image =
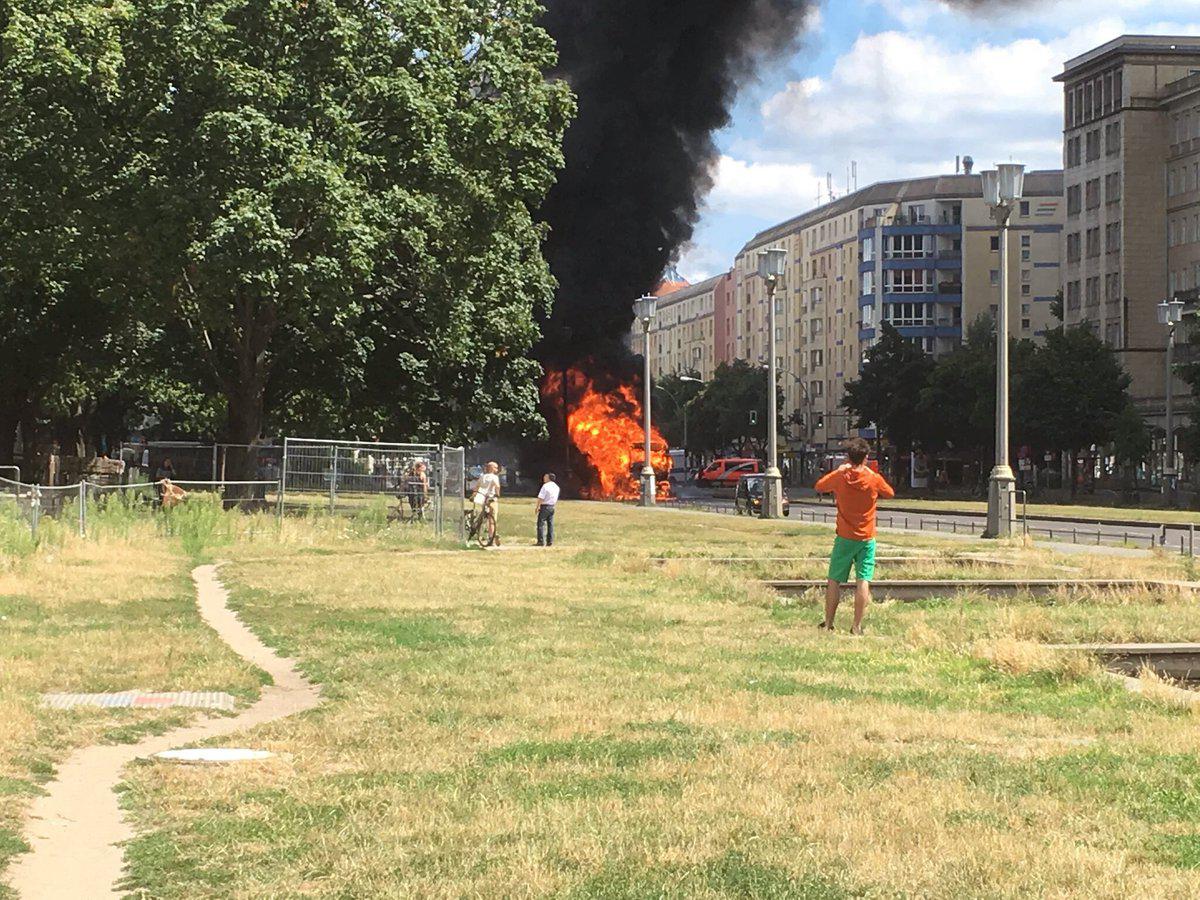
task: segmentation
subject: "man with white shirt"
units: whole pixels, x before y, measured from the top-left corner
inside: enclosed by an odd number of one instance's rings
[[[555,473],[546,473],[543,477],[543,482],[537,498],[537,546],[552,546],[554,541],[554,517],[561,488],[557,485]]]

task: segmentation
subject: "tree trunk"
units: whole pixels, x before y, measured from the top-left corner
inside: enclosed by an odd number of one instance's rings
[[[238,385],[227,397],[228,411],[226,433],[226,439],[232,446],[227,451],[224,479],[231,481],[256,481],[258,476],[256,444],[260,441],[264,411],[265,388],[261,386],[259,378],[254,378]],[[235,485],[226,489],[225,497],[239,499],[250,498],[255,495],[254,487],[249,485]]]
[[[0,465],[11,466],[15,464],[15,445],[17,428],[20,420],[20,412],[13,404],[0,404]],[[14,473],[10,471],[3,473],[4,477],[12,477]]]

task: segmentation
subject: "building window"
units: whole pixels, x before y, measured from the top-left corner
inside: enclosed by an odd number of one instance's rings
[[[1085,303],[1089,306],[1099,305],[1100,294],[1099,277],[1089,277],[1086,282],[1086,290]]]
[[[1066,160],[1067,168],[1072,168],[1079,167],[1082,163],[1082,138],[1077,136],[1068,140],[1066,147]]]
[[[1086,254],[1088,258],[1097,258],[1100,254],[1100,229],[1097,227],[1086,230]]]
[[[1067,234],[1066,243],[1066,249],[1067,261],[1070,263],[1078,263],[1081,258],[1081,234],[1077,232]]]
[[[809,335],[813,336],[822,334],[823,330],[823,318],[818,317],[811,319]]]
[[[909,327],[933,325],[933,312],[934,304],[928,303],[906,303],[885,304],[884,311],[884,320],[896,327]]]
[[[925,235],[893,235],[885,239],[885,254],[888,259],[902,259],[925,258],[928,254],[926,247]]]
[[[1100,204],[1100,178],[1089,180],[1086,184],[1085,194],[1086,196],[1086,209],[1091,210],[1099,209]]]
[[[1121,249],[1121,225],[1118,221],[1117,223],[1111,223],[1106,226],[1106,253],[1118,253]]]
[[[863,238],[862,245],[862,258],[863,262],[869,262],[874,260],[874,236]]]
[[[1121,181],[1119,172],[1107,174],[1105,180],[1105,195],[1107,204],[1116,204],[1120,202],[1121,198]]]
[[[1067,188],[1067,212],[1069,216],[1076,217],[1081,213],[1081,185],[1072,185]]]
[[[905,269],[892,269],[886,271],[885,292],[890,293],[928,293],[933,291],[933,270]]]
[[[1031,260],[1031,251],[1026,249],[1021,251],[1021,259],[1023,262],[1027,262]]]
[[[1024,283],[1029,283],[1031,280],[1032,272],[1028,269],[1021,269],[1021,281]]]
[[[992,252],[999,252],[1000,246],[1000,240],[999,236],[992,236],[990,239],[990,248]]]
[[[1032,240],[1032,236],[1028,234],[1022,234],[1021,237],[1021,247],[1026,248],[1031,247]]]
[[[1106,155],[1110,158],[1119,156],[1120,152],[1121,136],[1121,126],[1119,121],[1107,125],[1105,129],[1105,141]]]
[[[1029,201],[1021,201],[1019,208],[1019,215],[1022,217],[1030,217],[1030,205]]]
[[[810,395],[814,397],[822,397],[824,394],[824,385],[823,381],[812,381],[809,386],[810,390]]]
[[[1066,306],[1068,310],[1077,310],[1080,306],[1080,281],[1067,282],[1065,295]]]
[[[1021,284],[1021,294],[1024,296],[1030,296],[1032,292],[1032,286],[1029,284]]]
[[[1101,134],[1099,129],[1093,129],[1086,134],[1086,161],[1091,162],[1098,160],[1101,154]]]
[[[874,324],[874,305],[868,305],[863,307],[861,311],[862,317],[862,328],[871,328]]]
[[[1022,330],[1029,331],[1031,327],[1031,320],[1028,318],[1022,318],[1021,323]]]
[[[991,285],[996,286],[999,284],[999,270],[995,269],[990,270],[989,276]]]
[[[862,294],[865,296],[873,296],[875,292],[874,278],[876,274],[872,271],[862,273]]]

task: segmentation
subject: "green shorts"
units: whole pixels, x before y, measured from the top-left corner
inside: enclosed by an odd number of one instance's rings
[[[849,540],[836,535],[828,572],[828,579],[842,583],[848,580],[852,564],[855,570],[856,579],[860,581],[871,581],[875,572],[876,542],[874,538],[864,541]]]

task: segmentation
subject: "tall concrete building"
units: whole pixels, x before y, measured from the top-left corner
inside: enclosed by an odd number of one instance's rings
[[[1123,36],[1067,62],[1057,79],[1064,87],[1064,182],[1067,216],[1063,237],[1063,289],[1066,323],[1087,325],[1119,352],[1133,379],[1133,396],[1145,416],[1160,427],[1165,423],[1165,328],[1157,322],[1156,306],[1168,297],[1200,288],[1200,37]]]
[[[878,339],[884,321],[934,356],[950,352],[961,343],[966,326],[983,314],[993,314],[999,299],[999,239],[977,175],[950,175],[875,184],[758,234],[738,253],[733,272],[735,292],[732,335],[735,357],[766,363],[767,311],[763,282],[755,276],[758,250],[782,246],[788,253],[786,284],[776,295],[778,364],[785,396],[783,416],[792,421],[788,434],[791,451],[821,454],[857,432],[842,405],[846,383],[858,377],[865,350]],[[1064,214],[1062,172],[1048,171],[1028,174],[1024,199],[1013,220],[1009,265],[1012,279],[1010,319],[1014,335],[1034,339],[1058,323],[1050,312],[1060,287],[1059,256]]]
[[[671,283],[670,290],[660,295],[655,319],[651,328],[651,373],[656,379],[666,375],[695,373],[704,380],[711,379],[718,364],[726,358],[722,352],[724,320],[729,304],[731,273],[725,273],[695,285],[677,286]],[[636,355],[641,355],[644,337],[639,323],[635,322],[630,337],[630,347]]]

